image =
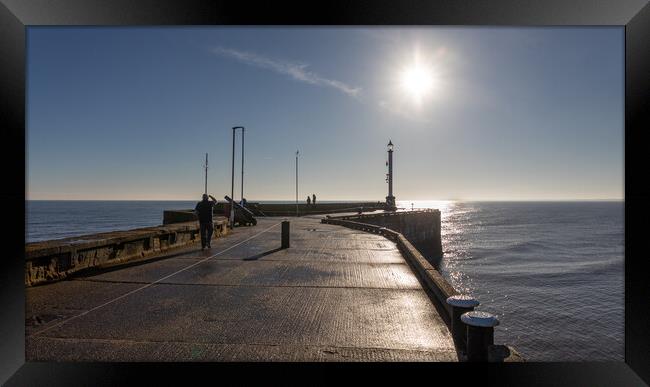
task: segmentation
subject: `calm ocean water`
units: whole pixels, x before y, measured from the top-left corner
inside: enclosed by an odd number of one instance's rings
[[[495,342],[512,344],[527,360],[542,361],[624,361],[624,201],[610,202],[415,202],[415,207],[432,207],[441,209],[443,256],[440,271],[458,291],[476,296],[481,303],[477,309],[497,314],[501,324],[495,330]],[[400,204],[410,208],[410,201]]]
[[[103,232],[161,225],[162,223],[164,210],[183,209],[194,208],[198,200],[196,201],[26,201],[26,232],[25,236],[26,242],[31,242],[69,237]]]
[[[513,345],[529,361],[590,361],[607,360],[622,361],[624,352],[624,205],[622,201],[614,202],[455,202],[413,201],[414,208],[440,208],[442,216],[443,259],[439,270],[459,291],[476,296],[482,304],[477,308],[497,314],[501,323],[495,330],[495,342]],[[197,201],[27,201],[26,206],[26,241],[54,239],[91,233],[159,225],[162,221],[163,210],[193,208]],[[399,206],[411,208],[411,201],[398,202]]]

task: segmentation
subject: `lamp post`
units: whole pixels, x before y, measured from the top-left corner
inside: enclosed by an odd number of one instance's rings
[[[207,186],[208,172],[207,174],[208,166],[208,153],[206,153],[205,166],[204,164],[205,174],[205,190],[204,192],[207,196]]]
[[[232,141],[232,161],[231,184],[231,192],[230,215],[230,229],[234,228],[234,173],[235,151],[235,133],[237,129],[245,129],[241,126],[237,126],[232,128],[233,132]],[[243,142],[242,144],[242,196],[243,194]]]
[[[386,204],[388,209],[393,210],[395,209],[395,198],[393,195],[393,150],[394,146],[391,140],[389,140],[388,146],[388,172],[387,176],[388,188],[388,195],[386,198]]]
[[[244,194],[243,196],[244,188],[244,142],[245,128],[241,126],[242,132],[242,153],[241,158],[242,156],[241,165],[242,165],[241,170],[241,194],[240,203],[243,208],[244,204]]]
[[[296,215],[297,217],[299,213],[298,208],[298,158],[299,152],[297,149],[296,154]]]

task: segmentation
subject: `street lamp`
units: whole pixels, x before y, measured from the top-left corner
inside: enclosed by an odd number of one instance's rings
[[[395,209],[395,198],[393,195],[393,151],[394,145],[390,139],[387,148],[388,146],[388,172],[387,176],[388,188],[388,195],[386,198],[386,204],[388,209],[393,210]]]
[[[205,189],[204,194],[208,194],[207,186],[208,174],[208,153],[206,153],[205,164],[204,163],[205,175]]]
[[[234,203],[235,205],[234,198],[234,173],[235,151],[235,133],[237,129],[242,129],[242,134],[244,130],[244,126],[237,126],[232,128],[233,132],[232,141],[232,162],[231,185],[231,193],[230,216],[230,229],[234,228]],[[242,199],[243,197],[243,159],[244,155],[243,154],[243,138],[242,141]]]
[[[242,132],[242,153],[241,158],[242,156],[241,163],[242,167],[241,168],[241,194],[240,203],[243,208],[244,204],[244,194],[243,196],[244,188],[244,146],[245,128],[241,126]]]

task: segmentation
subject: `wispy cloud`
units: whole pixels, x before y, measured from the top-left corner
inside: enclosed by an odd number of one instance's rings
[[[287,75],[292,79],[314,85],[333,88],[353,97],[357,97],[361,92],[361,88],[351,86],[341,81],[324,78],[317,74],[307,69],[309,65],[304,63],[299,63],[282,60],[268,58],[254,53],[241,51],[228,48],[218,47],[211,50],[218,55],[235,59],[246,64],[266,69],[282,74]]]

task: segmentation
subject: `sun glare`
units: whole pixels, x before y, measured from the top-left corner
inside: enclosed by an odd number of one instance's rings
[[[402,93],[404,97],[419,106],[424,102],[425,98],[430,97],[437,87],[437,78],[433,64],[421,54],[418,48],[414,53],[413,61],[409,64],[404,66],[400,72],[398,81]]]
[[[410,55],[404,55],[402,58],[411,56],[411,60],[406,62],[402,62],[401,68],[394,73],[395,77],[396,85],[403,103],[407,103],[418,108],[423,107],[426,101],[436,97],[438,90],[441,86],[438,71],[439,62],[445,54],[443,50],[439,49],[428,52],[416,45]]]
[[[415,65],[415,66],[408,68],[403,72],[401,82],[402,80],[402,86],[407,93],[414,98],[417,102],[421,102],[422,98],[431,91],[433,84],[433,80],[431,72],[419,65]]]

